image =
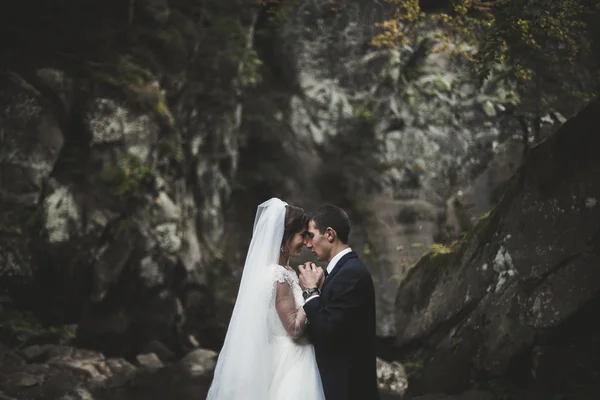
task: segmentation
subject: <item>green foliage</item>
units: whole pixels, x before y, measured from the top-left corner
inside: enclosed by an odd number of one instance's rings
[[[406,43],[407,31],[418,29],[419,23],[426,19],[434,21],[441,29],[434,35],[440,42],[435,51],[445,51],[468,60],[477,70],[481,82],[487,81],[496,65],[507,65],[510,71],[504,78],[516,83],[523,113],[531,112],[539,119],[547,110],[558,109],[568,116],[573,114],[584,104],[598,94],[600,79],[597,48],[600,43],[600,35],[593,30],[600,22],[600,9],[587,0],[567,0],[563,1],[535,0],[525,3],[519,0],[486,1],[482,0],[453,0],[451,13],[440,13],[426,16],[421,12],[416,1],[385,0],[396,4],[397,12],[391,20],[380,24],[381,32],[373,41],[374,45],[381,47],[394,47]],[[539,130],[539,122],[533,128]]]
[[[145,199],[149,188],[152,188],[156,178],[156,172],[151,168],[145,165],[136,157],[132,155],[127,155],[124,160],[122,165],[110,165],[105,167],[99,174],[99,180],[107,189],[109,194],[116,198],[126,200],[141,201]]]
[[[182,162],[184,159],[184,155],[183,150],[180,144],[175,139],[171,138],[166,138],[159,141],[158,146],[159,144],[159,151],[163,154],[167,155],[174,158],[178,162]]]
[[[129,55],[119,56],[117,64],[87,62],[86,65],[90,74],[98,81],[114,87],[122,91],[132,103],[147,111],[153,112],[157,117],[159,122],[170,128],[174,128],[175,122],[167,104],[165,97],[156,84],[158,78],[147,69],[140,66],[133,56]]]
[[[196,107],[203,110],[201,117],[206,116],[206,121],[218,121],[210,116],[220,114],[225,107],[229,108],[236,99],[239,86],[250,87],[257,85],[259,78],[260,61],[254,52],[248,53],[248,36],[251,13],[256,11],[249,5],[242,7],[234,2],[208,1],[199,2],[183,1],[171,4],[169,18],[161,25],[150,25],[145,19],[134,15],[128,26],[115,26],[124,40],[108,43],[97,56],[98,61],[83,61],[85,68],[95,80],[109,85],[124,92],[129,100],[156,115],[163,126],[170,130],[177,129],[171,110],[177,107],[170,101],[193,101]],[[159,87],[165,88],[167,83],[175,86],[167,88],[169,93],[177,95],[166,100]]]
[[[324,148],[321,157],[327,160],[332,171],[340,167],[340,172],[327,172],[323,190],[329,191],[333,181],[341,187],[334,195],[347,193],[347,197],[355,198],[381,187],[394,190],[394,196],[409,196],[415,185],[443,190],[447,186],[463,184],[464,171],[475,163],[465,157],[471,154],[480,157],[481,148],[474,147],[499,133],[494,112],[517,103],[512,88],[500,78],[507,70],[502,66],[494,67],[493,77],[480,88],[471,67],[462,60],[431,56],[431,48],[438,42],[427,36],[432,30],[430,25],[423,35],[411,31],[411,24],[395,25],[404,38],[390,49],[382,42],[379,48],[365,47],[373,30],[363,18],[371,6],[346,3],[345,11],[326,16],[327,3],[304,1],[296,16],[281,34],[282,45],[300,42],[296,54],[298,66],[304,65],[310,79],[304,79],[302,109],[294,112],[310,135],[330,141]],[[396,17],[407,15],[414,20],[414,28],[425,17],[417,10],[418,2],[390,1],[399,7]],[[407,170],[416,171],[415,165],[427,173],[417,172],[420,182],[414,183]],[[458,169],[457,178],[445,176],[445,171]],[[438,73],[431,73],[432,68],[438,68]],[[448,193],[435,193],[444,198]],[[439,63],[446,63],[440,70]]]
[[[270,20],[274,27],[279,27],[288,22],[293,16],[294,11],[298,5],[299,1],[297,0],[288,0],[284,1],[280,0],[259,0],[262,5],[267,7],[270,16]]]
[[[382,30],[380,34],[373,38],[372,44],[377,47],[394,47],[400,45],[405,45],[409,43],[409,37],[408,32],[418,24],[425,16],[420,7],[418,0],[383,0],[387,3],[394,4],[395,8],[394,17],[390,20],[375,24]]]
[[[37,338],[44,338],[44,340],[54,342],[61,344],[66,344],[74,339],[74,334],[72,330],[69,326],[47,326],[43,324],[29,311],[22,311],[14,309],[10,298],[4,296],[0,296],[0,331],[4,337],[13,342],[20,347],[28,344]]]
[[[461,7],[465,10],[462,15],[464,20],[481,25],[492,40],[485,42],[478,53],[477,58],[482,68],[482,73],[486,73],[492,63],[509,60],[515,69],[515,73],[520,80],[527,81],[533,79],[535,72],[544,63],[567,63],[574,64],[578,62],[578,55],[588,50],[589,42],[581,41],[586,34],[586,25],[583,21],[584,4],[577,0],[551,1],[533,1],[523,8],[523,3],[515,0],[504,0],[485,8],[479,6],[483,17],[467,19],[467,14],[475,9],[464,1]],[[464,26],[470,26],[465,22]]]
[[[131,55],[125,55],[119,57],[116,64],[106,63],[100,63],[88,61],[85,64],[90,74],[98,80],[113,86],[123,88],[130,85],[137,86],[142,86],[151,80],[153,76],[150,72],[136,64]]]
[[[529,80],[533,76],[532,65],[541,61],[560,62],[576,62],[579,54],[589,48],[590,42],[581,39],[585,37],[587,25],[584,21],[584,13],[591,11],[582,0],[551,1],[535,0],[525,5],[519,0],[503,0],[492,2],[477,0],[456,0],[452,2],[452,14],[443,13],[427,16],[421,12],[418,1],[385,0],[396,5],[396,12],[392,20],[379,24],[382,31],[372,42],[377,46],[395,46],[406,43],[406,32],[426,18],[437,20],[451,30],[438,33],[437,37],[444,40],[442,46],[456,46],[452,53],[476,60],[483,74],[488,73],[491,65],[511,59],[516,72],[523,79]],[[398,37],[394,42],[385,39]]]

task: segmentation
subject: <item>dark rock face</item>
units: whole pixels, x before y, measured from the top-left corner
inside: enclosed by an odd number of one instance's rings
[[[434,243],[439,229],[438,224],[441,212],[440,208],[424,200],[397,200],[380,196],[374,196],[368,206],[363,212],[365,216],[361,226],[365,233],[365,238],[369,246],[364,253],[364,258],[369,264],[374,266],[372,272],[377,291],[377,312],[379,323],[379,335],[393,338],[395,332],[394,313],[395,308],[394,299],[399,285],[406,275],[409,269]]]
[[[71,36],[65,37],[44,31],[44,24],[17,32],[23,38],[46,48],[27,50],[36,57],[25,61],[27,51],[9,48],[14,68],[0,76],[0,292],[10,297],[14,306],[32,309],[44,323],[77,325],[78,344],[128,358],[161,347],[164,354],[181,355],[201,342],[213,345],[222,332],[216,332],[207,274],[217,255],[223,233],[224,208],[231,191],[231,183],[237,169],[238,147],[237,139],[241,115],[240,84],[248,41],[252,36],[254,9],[249,2],[231,1],[199,8],[195,1],[139,1],[131,11],[110,1],[103,12],[92,17],[68,1],[56,8],[56,22],[67,23]],[[233,29],[232,43],[200,44],[200,35],[209,42],[222,37],[220,29]],[[11,15],[15,22],[27,17],[25,9],[1,10],[3,19]],[[196,17],[199,11],[210,13],[211,23]],[[53,4],[46,2],[38,11],[42,14]],[[80,26],[88,18],[95,24],[85,27]],[[32,20],[45,18],[34,13]]]
[[[571,378],[574,374],[565,371],[576,359],[585,364],[591,353],[597,358],[599,347],[591,344],[600,332],[592,324],[587,304],[596,303],[600,290],[600,271],[597,267],[600,256],[600,209],[598,203],[600,196],[600,159],[594,150],[600,142],[595,128],[600,102],[596,101],[562,126],[556,134],[532,149],[521,168],[510,182],[503,198],[488,216],[484,217],[466,237],[449,248],[439,248],[425,256],[410,272],[400,286],[396,302],[397,343],[403,349],[404,359],[418,365],[418,372],[410,386],[414,392],[458,392],[469,386],[472,380],[508,379],[525,387],[540,386],[556,373],[556,360],[569,359],[562,372]],[[564,358],[569,345],[576,349],[587,347],[589,354]],[[590,326],[583,340],[576,327],[586,317]],[[564,386],[555,385],[551,393],[574,389],[563,379]]]

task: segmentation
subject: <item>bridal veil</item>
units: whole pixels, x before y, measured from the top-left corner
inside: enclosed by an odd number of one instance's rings
[[[270,385],[274,372],[270,362],[273,358],[272,347],[269,342],[269,329],[267,321],[269,307],[274,289],[274,283],[270,267],[278,263],[286,213],[286,203],[276,198],[272,198],[258,206],[254,224],[252,237],[243,270],[240,286],[225,340],[217,362],[212,384],[206,400],[260,400],[267,399]]]

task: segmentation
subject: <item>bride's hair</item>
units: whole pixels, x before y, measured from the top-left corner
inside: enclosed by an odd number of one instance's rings
[[[287,205],[284,225],[284,231],[282,241],[282,246],[287,245],[295,234],[299,232],[307,229],[309,218],[306,212],[302,208],[294,206]]]

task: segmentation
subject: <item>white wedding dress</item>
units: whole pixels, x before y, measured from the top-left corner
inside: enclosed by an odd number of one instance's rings
[[[274,370],[273,380],[269,393],[269,400],[324,400],[322,385],[316,361],[314,347],[301,335],[304,333],[306,317],[302,309],[303,301],[302,293],[296,273],[279,265],[274,265],[272,268],[276,287],[268,316],[268,324],[270,329],[271,339],[274,349],[272,353]]]
[[[223,346],[220,352],[207,400],[325,400],[313,346],[303,336],[306,318],[303,309],[302,293],[296,272],[278,265],[284,230],[286,203],[274,198],[259,205],[237,297]]]

